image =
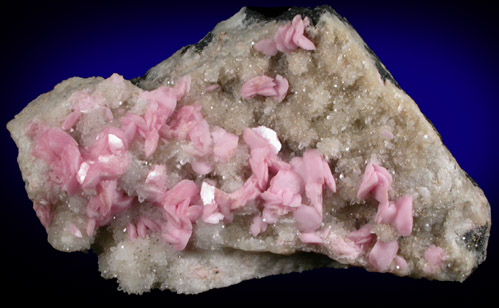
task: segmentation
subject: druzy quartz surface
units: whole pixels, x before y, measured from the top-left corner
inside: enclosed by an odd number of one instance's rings
[[[168,289],[181,293],[197,293],[253,278],[326,266],[361,266],[368,270],[421,278],[463,281],[485,257],[490,224],[490,209],[484,194],[461,170],[440,139],[437,132],[348,23],[328,6],[312,9],[290,9],[270,18],[258,10],[244,9],[219,25],[197,44],[186,47],[147,72],[146,76],[129,81],[117,74],[104,78],[70,78],[35,100],[7,125],[19,149],[19,164],[35,213],[47,231],[49,242],[58,250],[75,251],[99,246],[99,268],[104,278],[116,278],[122,291],[141,294],[153,288]]]

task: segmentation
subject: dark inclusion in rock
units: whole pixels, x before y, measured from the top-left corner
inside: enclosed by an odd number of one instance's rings
[[[338,14],[335,10],[328,6],[322,6],[312,9],[308,8],[286,7],[273,7],[269,8],[259,7],[250,7],[246,8],[246,16],[245,20],[248,24],[254,21],[266,21],[266,22],[274,20],[281,21],[290,21],[298,14],[302,16],[303,18],[308,17],[314,26],[319,22],[320,18],[324,12],[329,12],[336,16],[344,23],[349,24],[347,20],[343,17]]]
[[[211,32],[210,31],[207,35],[196,44],[194,46],[195,50],[199,52],[203,50],[212,40],[213,38],[213,33]]]
[[[399,84],[397,83],[389,71],[387,70],[378,57],[370,47],[365,44],[364,46],[365,48],[369,53],[373,59],[375,63],[375,65],[383,81],[386,82],[386,79],[390,80],[393,84],[399,88],[400,88]]]
[[[477,227],[468,231],[462,236],[462,240],[463,240],[467,249],[476,253],[477,258],[477,262],[480,263],[484,261],[486,257],[486,252],[487,244],[489,236],[489,225],[485,225],[483,226]]]
[[[479,187],[478,183],[465,171],[463,170],[466,176],[474,185],[474,186]]]

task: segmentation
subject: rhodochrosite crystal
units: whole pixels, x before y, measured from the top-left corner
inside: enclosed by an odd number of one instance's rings
[[[142,293],[156,287],[182,293],[197,293],[238,283],[242,280],[327,266],[341,267],[358,266],[367,270],[428,279],[464,281],[485,258],[490,226],[490,207],[481,189],[468,177],[442,143],[437,132],[349,24],[328,6],[312,10],[292,8],[273,18],[245,7],[231,18],[218,24],[200,43],[186,47],[152,69],[143,77],[128,81],[117,73],[107,78],[70,78],[32,102],[7,125],[19,149],[18,161],[29,197],[53,247],[65,251],[87,250],[98,246],[99,268],[104,278],[116,278],[123,292]]]

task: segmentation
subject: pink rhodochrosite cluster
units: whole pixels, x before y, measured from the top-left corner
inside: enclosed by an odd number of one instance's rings
[[[412,200],[412,196],[405,196],[399,199],[396,203],[389,201],[389,193],[392,183],[392,176],[385,168],[376,164],[369,163],[366,167],[357,195],[359,199],[367,198],[369,194],[379,203],[378,210],[374,221],[379,224],[388,224],[393,226],[397,231],[400,236],[409,236],[412,232],[413,221]],[[401,257],[396,255],[399,247],[396,239],[386,242],[378,238],[375,244],[369,254],[369,261],[378,271],[382,272],[387,271],[393,260],[397,264],[398,268],[403,272],[407,271],[408,267],[406,261]],[[351,233],[350,237],[355,240],[358,245],[366,244],[367,238],[373,236],[370,233],[370,225],[366,225],[360,229]],[[367,241],[372,241],[372,238]]]
[[[50,225],[52,216],[50,203],[52,188],[57,187],[71,196],[78,194],[86,199],[87,235],[93,236],[96,229],[109,224],[113,216],[130,208],[136,199],[152,203],[162,211],[161,219],[141,215],[128,223],[127,232],[130,239],[146,238],[149,233],[157,233],[177,251],[185,250],[193,233],[193,226],[200,221],[207,224],[231,224],[236,212],[250,204],[257,204],[257,213],[252,216],[248,231],[255,237],[266,231],[269,224],[274,224],[284,217],[293,217],[301,241],[306,244],[327,246],[336,256],[356,259],[364,249],[370,249],[369,261],[378,271],[386,271],[393,261],[405,269],[405,260],[397,255],[398,245],[396,239],[386,243],[380,240],[375,241],[368,224],[344,238],[333,233],[323,223],[323,195],[326,189],[331,194],[336,193],[336,183],[328,163],[317,149],[306,149],[301,156],[296,156],[287,161],[279,156],[282,146],[276,131],[266,126],[247,127],[240,137],[217,126],[210,126],[203,115],[201,106],[195,103],[177,107],[178,102],[189,93],[191,80],[187,74],[176,81],[173,87],[161,86],[151,91],[139,91],[138,100],[146,103],[143,113],[127,112],[116,119],[120,126],[108,126],[97,133],[93,142],[86,146],[80,146],[70,134],[82,115],[93,110],[101,110],[107,121],[115,120],[112,111],[104,105],[105,99],[97,92],[89,93],[82,91],[74,92],[69,99],[73,107],[59,127],[47,127],[42,123],[32,122],[27,132],[33,141],[32,155],[46,163],[50,170],[47,175],[47,197],[35,204],[35,210],[45,228]],[[131,195],[119,188],[118,180],[129,168],[132,160],[129,148],[138,142],[146,159],[154,155],[160,142],[187,142],[186,152],[194,157],[190,164],[195,174],[205,176],[211,173],[217,164],[231,162],[240,143],[247,147],[249,155],[247,163],[251,173],[242,186],[235,191],[227,192],[216,186],[216,182],[206,179],[199,186],[191,179],[183,179],[167,190],[168,172],[166,165],[160,164],[151,165],[144,181],[136,189],[137,196]],[[406,195],[395,202],[388,201],[392,177],[386,169],[376,164],[368,164],[358,191],[359,200],[371,195],[379,202],[375,223],[392,225],[402,236],[409,236],[412,230],[412,198]],[[299,48],[311,51],[316,47],[304,34],[305,27],[309,25],[308,19],[302,20],[298,14],[292,21],[279,28],[272,40],[262,40],[254,46],[257,50],[273,57],[278,51],[291,52]],[[242,98],[250,101],[257,96],[271,97],[274,104],[284,103],[290,83],[278,73],[274,78],[265,75],[253,77],[243,83],[240,93]],[[440,253],[432,248],[426,253],[431,269],[438,266]],[[124,79],[115,73],[108,81],[119,85]],[[70,232],[77,237],[82,237],[81,231],[73,224]],[[207,92],[219,90],[216,85],[206,85]]]
[[[283,77],[277,74],[275,79],[264,75],[255,77],[247,81],[243,86],[241,90],[241,97],[246,99],[251,98],[257,95],[272,97],[275,102],[281,102],[285,97],[287,93],[289,86],[289,82]]]
[[[490,227],[490,207],[482,192],[464,173],[415,104],[397,84],[347,22],[329,8],[293,9],[274,19],[247,8],[218,26],[197,45],[188,46],[149,70],[145,76],[128,81],[118,74],[105,78],[70,78],[32,102],[7,126],[19,150],[18,162],[34,209],[53,247],[62,251],[95,250],[99,258],[99,268],[104,278],[115,278],[124,292],[140,294],[156,287],[182,293],[197,293],[254,278],[327,266],[357,266],[373,271],[420,278],[462,281],[484,260]]]
[[[86,210],[88,221],[86,230],[87,236],[93,236],[95,228],[107,225],[113,216],[129,208],[135,199],[118,188],[118,180],[129,168],[131,158],[127,148],[134,142],[142,142],[143,155],[147,158],[154,154],[160,141],[189,141],[191,146],[186,150],[197,158],[192,163],[192,169],[199,175],[209,174],[216,163],[230,161],[239,143],[239,137],[219,127],[210,127],[201,112],[201,106],[194,104],[176,108],[177,103],[189,90],[191,79],[187,76],[182,78],[172,87],[160,87],[154,91],[142,91],[138,98],[148,103],[144,114],[127,113],[120,118],[121,127],[108,127],[99,132],[90,146],[82,147],[68,133],[77,122],[84,108],[103,108],[96,94],[76,93],[71,98],[79,97],[72,112],[66,118],[60,128],[49,128],[38,122],[33,122],[27,131],[33,139],[33,156],[42,159],[50,168],[47,186],[56,185],[70,195],[81,193],[88,199]],[[148,232],[161,232],[162,237],[177,250],[184,250],[192,234],[193,224],[200,219],[204,222],[215,224],[222,220],[226,223],[231,223],[234,211],[258,199],[262,200],[261,214],[256,215],[250,228],[254,236],[265,230],[268,223],[275,223],[280,217],[292,212],[305,242],[318,242],[317,237],[311,234],[320,227],[322,220],[322,190],[324,184],[334,193],[335,183],[328,164],[316,150],[307,150],[302,157],[295,157],[289,164],[277,156],[282,146],[276,132],[269,128],[261,126],[244,130],[243,139],[250,151],[249,165],[252,173],[242,188],[231,193],[224,192],[206,182],[199,189],[193,180],[185,179],[169,190],[166,189],[167,171],[165,165],[154,165],[137,191],[141,198],[157,205],[163,211],[163,220],[157,221],[147,217],[140,217],[136,224],[130,223],[128,228],[129,238],[145,237]],[[45,226],[50,225],[50,206],[36,206],[35,210]],[[113,74],[112,79],[119,83],[119,76]],[[74,234],[81,234],[80,230],[75,229]]]
[[[280,27],[272,39],[263,39],[255,44],[255,49],[269,56],[274,56],[279,52],[291,52],[299,48],[306,50],[314,50],[315,46],[313,42],[308,39],[304,34],[304,30],[310,24],[308,18],[302,19],[301,15],[296,15],[291,22]]]

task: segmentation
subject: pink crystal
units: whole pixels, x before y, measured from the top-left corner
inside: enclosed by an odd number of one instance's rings
[[[304,34],[305,27],[309,25],[309,21],[308,18],[302,19],[301,15],[296,15],[292,21],[280,27],[279,28],[272,39],[263,39],[255,44],[255,49],[269,56],[273,56],[277,54],[278,51],[285,52],[291,52],[295,50],[299,47],[305,50],[315,50],[315,45]]]
[[[363,199],[368,193],[372,193],[376,200],[381,203],[387,203],[389,200],[388,196],[388,192],[391,186],[392,178],[388,171],[385,168],[375,164],[370,163],[366,167],[365,172],[363,176],[361,184],[359,188],[357,196],[359,199]]]
[[[274,40],[272,39],[264,39],[254,44],[255,49],[269,56],[275,56],[278,52],[276,44]]]
[[[228,162],[234,155],[238,145],[239,137],[231,133],[226,132],[223,128],[217,127],[212,131],[213,145],[214,143],[213,150],[214,160],[217,162]]]
[[[75,193],[78,187],[78,183],[76,178],[78,170],[82,160],[78,145],[74,139],[68,134],[59,128],[48,128],[40,125],[35,133],[34,131],[32,155],[41,159],[47,163],[51,170],[49,174],[49,180],[57,184],[61,185],[63,189],[71,195]]]
[[[347,238],[351,240],[362,250],[373,243],[375,239],[375,235],[371,232],[371,224],[367,224],[362,227],[356,231],[350,232]]]
[[[376,243],[369,254],[369,262],[377,271],[382,272],[386,272],[392,262],[395,258],[399,247],[397,241],[393,240],[388,242],[384,242],[378,239]]]
[[[440,247],[434,245],[430,245],[432,246],[428,247],[424,254],[424,258],[427,262],[427,263],[424,268],[424,271],[428,273],[435,273],[439,271],[441,266],[443,263],[445,255],[445,251]]]
[[[241,97],[245,99],[253,98],[257,95],[265,96],[269,97],[273,97],[274,101],[278,103],[282,101],[285,97],[287,93],[289,86],[289,82],[283,77],[277,74],[275,79],[264,75],[255,77],[249,80],[244,83],[241,89]]]

